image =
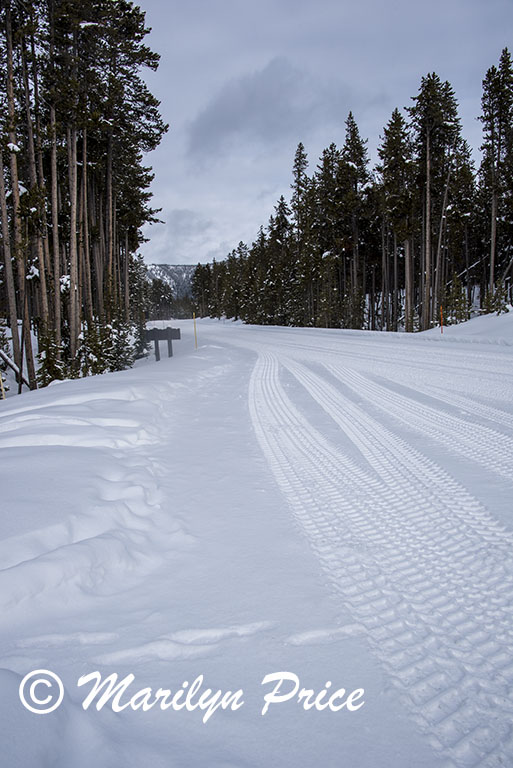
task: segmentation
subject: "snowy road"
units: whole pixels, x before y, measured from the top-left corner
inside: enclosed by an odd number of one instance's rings
[[[24,737],[14,744],[12,758],[22,766],[85,766],[93,753],[99,766],[177,765],[208,766],[436,766],[506,766],[513,762],[513,325],[511,314],[419,336],[297,329],[259,328],[208,321],[199,323],[199,349],[194,352],[190,323],[184,323],[175,359],[156,365],[149,360],[132,372],[62,385],[9,402],[0,409],[0,453],[3,494],[0,595],[4,618],[0,666],[20,676],[40,666],[59,672],[69,693],[61,720],[28,716],[12,699],[18,678],[3,672],[6,695],[0,698],[4,723],[21,737],[35,729],[47,752],[30,752]],[[216,687],[243,688],[248,702],[239,712],[217,712],[206,726],[192,713],[179,713],[180,728],[171,727],[168,713],[84,713],[73,680],[93,669],[136,674],[146,685],[177,684],[201,672]],[[356,713],[306,712],[290,701],[261,718],[262,676],[282,668],[298,673],[304,686],[322,688],[327,679],[348,689],[365,687],[365,706]],[[32,481],[27,488],[23,467],[29,465]]]

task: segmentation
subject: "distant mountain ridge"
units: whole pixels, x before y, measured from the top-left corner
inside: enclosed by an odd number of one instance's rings
[[[176,299],[187,298],[191,296],[192,289],[191,280],[197,265],[190,265],[147,264],[147,273],[150,280],[157,279],[161,280],[166,284],[170,286]]]

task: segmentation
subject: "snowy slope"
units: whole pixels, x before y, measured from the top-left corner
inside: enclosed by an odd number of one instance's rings
[[[494,343],[513,344],[513,307],[509,306],[509,311],[498,316],[488,314],[477,317],[467,322],[447,327],[444,327],[443,334],[448,338],[461,340],[466,339],[470,340],[474,339],[480,343]],[[441,335],[440,327],[420,334],[423,336],[436,336]]]
[[[178,265],[156,264],[150,264],[146,266],[149,279],[159,279],[171,287],[174,297],[179,299],[187,297],[191,295],[191,283],[194,272],[197,265]]]
[[[141,766],[354,766],[363,768],[513,765],[513,527],[511,501],[513,485],[513,341],[510,315],[482,318],[454,328],[414,336],[330,330],[263,328],[211,321],[198,323],[199,349],[195,351],[191,323],[183,320],[173,359],[143,360],[135,370],[61,384],[0,403],[0,467],[3,503],[0,518],[0,596],[3,620],[0,649],[2,766],[133,768]],[[144,687],[178,690],[203,675],[203,689],[244,692],[240,709],[217,709],[204,724],[204,711],[81,709],[89,686],[77,687],[79,677],[98,670],[101,674],[136,675],[123,702]],[[304,709],[297,698],[273,704],[263,717],[266,675],[286,671],[297,676],[302,688],[325,691],[365,689],[359,710]],[[59,708],[44,717],[24,710],[17,689],[28,671],[53,670],[64,681],[65,697]]]

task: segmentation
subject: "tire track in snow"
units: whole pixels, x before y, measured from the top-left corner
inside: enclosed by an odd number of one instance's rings
[[[337,365],[325,364],[326,369],[356,393],[370,402],[384,412],[393,416],[411,428],[445,445],[451,453],[461,455],[466,458],[470,458],[490,471],[510,480],[513,472],[513,439],[486,426],[475,425],[459,417],[443,412],[386,388],[374,382],[357,372]]]
[[[250,382],[249,405],[257,437],[279,483],[334,588],[358,623],[364,626],[372,647],[401,693],[405,705],[422,729],[430,735],[433,748],[453,766],[497,766],[513,756],[511,687],[513,681],[512,646],[513,571],[502,566],[504,559],[513,567],[510,554],[513,537],[494,522],[472,497],[437,467],[361,412],[362,419],[355,423],[356,412],[346,410],[353,405],[325,381],[291,362],[291,370],[363,451],[372,467],[368,473],[325,440],[296,409],[280,386],[276,361],[270,354],[260,355]]]
[[[481,378],[500,376],[504,381],[513,382],[513,375],[510,358],[499,358],[489,352],[485,345],[480,348],[467,350],[451,349],[450,363],[445,350],[426,346],[428,339],[417,336],[413,338],[403,334],[398,334],[392,339],[381,333],[364,331],[358,336],[352,334],[339,336],[329,335],[324,339],[314,335],[311,341],[306,341],[303,328],[300,338],[291,338],[289,334],[274,333],[270,335],[265,332],[255,336],[238,341],[231,339],[229,343],[241,343],[242,346],[267,349],[271,340],[274,351],[282,351],[286,355],[296,356],[298,352],[304,357],[331,357],[338,361],[342,357],[348,357],[352,362],[360,361],[367,367],[370,359],[375,364],[390,367],[390,362],[393,357],[395,367],[399,366],[408,371],[415,369],[424,374],[427,362],[436,368],[438,375],[444,372],[451,377],[455,375],[470,377],[475,376],[477,363],[479,366]],[[373,341],[371,337],[374,333],[380,337],[379,341]],[[362,350],[362,339],[366,341]]]
[[[385,376],[380,368],[379,376],[392,384],[398,383],[407,386],[444,404],[452,406],[461,410],[473,417],[474,416],[480,417],[497,425],[513,428],[513,415],[498,408],[481,403],[472,398],[449,391],[436,386],[426,386],[416,378],[410,381],[406,381],[403,371],[401,379],[396,379],[390,376],[388,372]]]

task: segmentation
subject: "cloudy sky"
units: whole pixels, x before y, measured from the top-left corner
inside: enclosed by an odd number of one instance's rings
[[[242,240],[252,242],[260,225],[266,223],[280,194],[288,196],[293,158],[298,141],[304,142],[312,171],[323,149],[332,142],[343,145],[346,114],[352,109],[375,164],[379,136],[393,109],[406,107],[417,92],[422,75],[434,71],[452,84],[459,102],[464,136],[477,151],[481,140],[481,127],[476,118],[480,111],[481,82],[488,67],[497,62],[503,47],[513,48],[513,1],[507,0],[283,0],[138,0],[153,31],[146,40],[161,56],[160,69],[146,77],[151,90],[161,101],[161,111],[170,128],[160,147],[147,158],[156,173],[153,203],[166,223],[151,226],[144,231],[150,241],[142,248],[146,262],[184,264],[221,259]]]

